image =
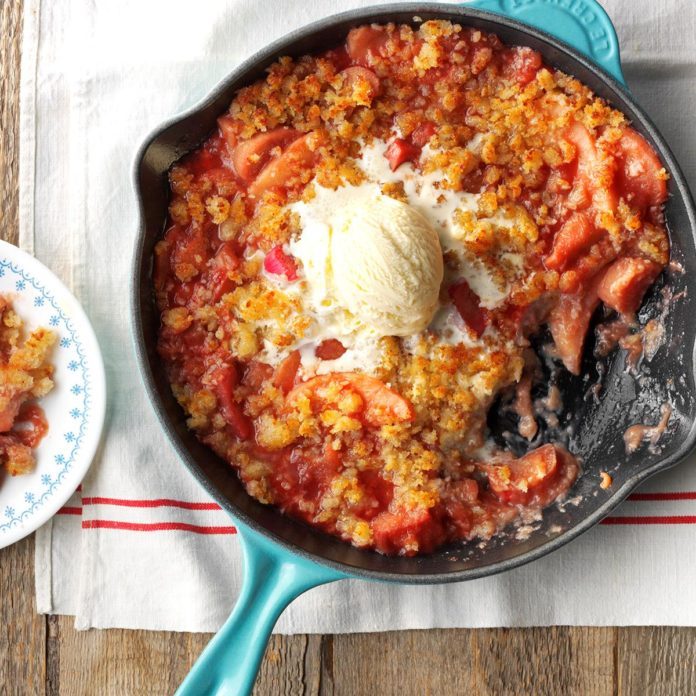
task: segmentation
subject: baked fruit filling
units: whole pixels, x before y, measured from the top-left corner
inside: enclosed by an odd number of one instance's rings
[[[269,68],[265,79],[239,91],[210,138],[170,170],[171,199],[167,229],[154,253],[154,287],[161,314],[159,349],[175,394],[197,436],[236,469],[250,496],[351,543],[388,554],[417,555],[456,540],[488,539],[514,521],[528,518],[566,494],[579,472],[578,462],[561,444],[547,443],[517,458],[487,438],[486,414],[502,392],[516,390],[521,433],[531,440],[538,431],[529,393],[535,362],[528,339],[547,324],[558,360],[572,373],[580,374],[585,336],[600,303],[634,327],[643,296],[669,261],[669,242],[663,218],[668,173],[646,140],[618,113],[577,80],[546,65],[535,50],[504,45],[496,36],[443,21],[429,21],[414,27],[391,25],[353,28],[344,45],[320,55],[280,59]],[[552,385],[545,401],[551,412],[562,405]]]

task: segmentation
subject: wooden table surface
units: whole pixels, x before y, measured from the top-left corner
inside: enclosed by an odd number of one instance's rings
[[[266,695],[332,694],[350,696],[369,694],[409,696],[460,694],[667,694],[696,694],[696,629],[668,628],[553,628],[408,631],[374,634],[273,637],[262,667],[255,693]],[[27,694],[119,696],[172,693],[209,639],[208,635],[118,630],[75,632],[71,617],[37,616],[34,599],[33,558],[34,541],[32,536],[0,552],[0,695],[17,696]],[[0,237],[14,243],[17,237],[18,103],[22,0],[0,0]],[[598,592],[597,602],[612,601]]]

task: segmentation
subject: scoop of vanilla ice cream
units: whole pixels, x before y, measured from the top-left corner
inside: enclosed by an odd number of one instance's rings
[[[443,279],[443,257],[438,234],[424,217],[411,206],[381,194],[356,206],[346,205],[334,213],[331,222],[332,229],[330,251],[333,289],[337,302],[362,321],[377,328],[382,335],[406,336],[422,331],[430,322],[437,306],[440,286]]]

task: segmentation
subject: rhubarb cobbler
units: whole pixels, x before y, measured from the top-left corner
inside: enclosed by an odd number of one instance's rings
[[[11,298],[0,296],[0,468],[13,476],[29,473],[35,466],[34,450],[49,430],[43,409],[35,402],[52,390],[54,368],[49,359],[56,337],[56,333],[44,328],[37,328],[27,336],[23,321],[13,308]]]
[[[663,217],[668,175],[649,143],[615,110],[576,79],[549,66],[531,48],[506,46],[496,36],[442,20],[417,25],[370,25],[350,30],[343,45],[322,54],[275,61],[264,79],[239,91],[207,141],[171,167],[168,228],[154,251],[154,287],[161,316],[158,347],[174,393],[198,438],[235,469],[251,497],[352,544],[387,554],[416,555],[458,540],[488,539],[530,511],[539,511],[566,494],[580,472],[576,457],[557,442],[539,443],[519,458],[490,440],[487,430],[487,413],[502,394],[516,391],[520,432],[531,441],[538,432],[529,390],[539,369],[529,338],[548,326],[554,358],[573,374],[581,373],[584,341],[595,310],[602,304],[638,335],[636,314],[645,293],[669,262],[669,242]],[[552,386],[546,400],[551,410],[561,405]]]

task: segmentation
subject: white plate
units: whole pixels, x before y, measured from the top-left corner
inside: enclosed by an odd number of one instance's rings
[[[0,294],[8,296],[28,331],[44,325],[58,334],[58,340],[49,358],[55,367],[53,390],[39,401],[48,422],[49,430],[35,451],[37,466],[32,473],[13,477],[1,472],[0,477],[0,549],[26,536],[50,519],[72,495],[87,472],[99,444],[105,413],[106,393],[103,361],[94,332],[81,306],[65,286],[39,261],[10,244],[0,241]]]

